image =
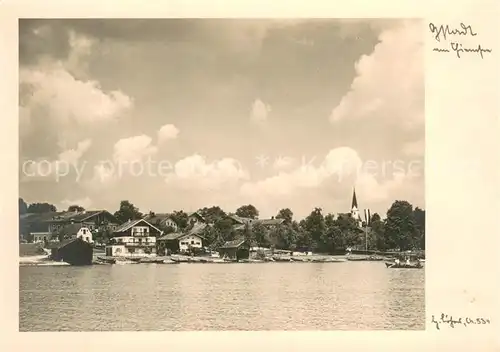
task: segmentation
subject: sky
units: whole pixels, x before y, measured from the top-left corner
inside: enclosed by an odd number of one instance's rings
[[[405,200],[425,209],[424,174],[424,67],[422,22],[414,20],[308,19],[255,20],[221,19],[127,19],[19,20],[19,194],[27,202],[50,202],[62,210],[75,203],[89,209],[117,210],[121,200],[129,200],[143,212],[193,211],[206,206],[218,205],[227,212],[233,212],[241,205],[254,204],[263,218],[274,215],[282,208],[291,208],[296,218],[305,218],[316,206],[328,213],[349,212],[354,187],[359,207],[383,215],[395,200]]]

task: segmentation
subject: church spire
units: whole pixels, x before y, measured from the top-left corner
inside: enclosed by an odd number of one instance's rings
[[[353,193],[352,204],[351,209],[358,208],[357,200],[355,190],[355,188],[353,188]]]

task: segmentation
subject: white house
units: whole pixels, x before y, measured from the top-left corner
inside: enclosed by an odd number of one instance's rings
[[[174,252],[185,252],[192,248],[202,248],[205,238],[201,234],[205,228],[210,225],[202,223],[196,223],[187,233],[170,233],[159,238],[158,241],[161,241],[165,243],[165,248],[167,248]]]
[[[106,256],[142,257],[156,256],[156,237],[162,234],[163,232],[143,219],[137,219],[139,220],[129,221],[121,225],[114,231],[112,239],[113,243],[106,246]]]
[[[75,223],[66,226],[62,228],[59,232],[59,238],[63,240],[67,239],[82,238],[85,242],[93,243],[93,239],[91,230],[88,227],[81,223]]]
[[[186,251],[190,248],[202,248],[203,244],[203,239],[204,238],[199,235],[191,234],[186,234],[181,236],[177,239],[179,243],[179,249],[182,253]]]

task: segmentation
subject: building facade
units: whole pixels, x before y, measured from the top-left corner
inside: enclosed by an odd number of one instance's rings
[[[105,250],[107,256],[136,257],[143,257],[156,256],[156,240],[157,236],[161,236],[162,231],[143,219],[138,219],[140,220],[129,221],[121,225],[114,231],[110,244],[106,245]]]

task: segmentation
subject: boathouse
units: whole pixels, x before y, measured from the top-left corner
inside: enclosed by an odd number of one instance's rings
[[[72,265],[79,266],[88,265],[92,265],[93,253],[93,247],[89,242],[85,241],[81,238],[72,239],[63,241],[58,243],[52,243],[47,246],[51,251],[50,259],[56,261],[63,261]]]
[[[235,260],[248,259],[250,255],[250,244],[244,239],[237,239],[235,240],[226,242],[218,250],[221,257]]]

